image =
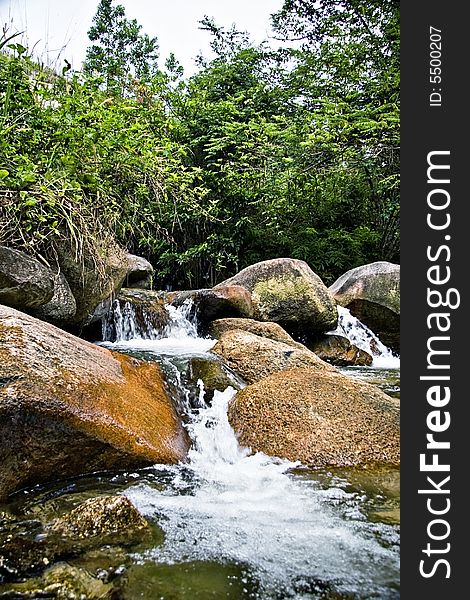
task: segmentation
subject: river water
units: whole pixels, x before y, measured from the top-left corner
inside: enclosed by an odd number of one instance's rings
[[[216,597],[277,598],[399,598],[398,471],[393,469],[384,469],[375,473],[361,469],[336,471],[304,469],[300,464],[274,458],[240,447],[227,419],[227,406],[235,391],[231,387],[216,393],[210,407],[205,406],[203,382],[199,382],[199,395],[188,408],[189,420],[187,426],[192,442],[188,465],[166,466],[156,465],[123,491],[142,513],[159,524],[165,535],[164,543],[133,556],[143,578],[159,578],[156,573],[181,573],[183,565],[189,566],[189,586],[195,594],[204,584],[206,570],[201,565],[211,565],[211,573],[229,565],[242,569],[238,575],[229,574],[226,589],[213,592]],[[184,366],[191,356],[207,356],[215,341],[198,337],[196,326],[187,317],[192,308],[188,305],[172,310],[172,323],[160,337],[148,331],[136,332],[131,312],[116,315],[118,339],[107,347],[159,362],[184,387]],[[363,349],[375,348],[372,368],[341,369],[350,375],[371,380],[395,395],[399,376],[399,360],[345,310],[341,314],[337,333],[345,334]],[[143,596],[150,598],[152,585],[141,584]],[[194,597],[184,586],[179,598]],[[194,574],[190,566],[198,564]],[[198,570],[203,581],[197,582]]]
[[[101,342],[106,347],[160,364],[180,396],[178,400],[186,414],[186,424],[192,443],[188,462],[180,465],[158,465],[132,472],[93,475],[39,487],[19,495],[8,509],[24,517],[26,536],[34,535],[35,518],[49,520],[93,496],[118,493],[126,495],[154,526],[155,534],[151,541],[128,550],[102,549],[68,561],[96,577],[112,572],[117,589],[110,598],[122,600],[200,600],[217,599],[300,600],[304,599],[343,600],[399,599],[399,469],[386,467],[375,469],[308,469],[299,464],[269,456],[240,447],[227,419],[227,406],[236,391],[231,387],[216,392],[210,406],[204,402],[204,382],[190,386],[186,375],[189,361],[193,356],[214,358],[210,351],[216,340],[199,337],[196,325],[189,317],[193,312],[189,303],[177,309],[170,307],[171,322],[164,331],[157,332],[148,325],[137,327],[132,306],[116,307],[110,321],[104,324],[105,337],[112,329],[114,341]],[[399,396],[399,359],[378,345],[372,334],[346,312],[341,312],[339,324],[341,331],[365,349],[373,347],[375,353],[373,367],[340,369],[351,376],[367,379],[392,395]],[[0,584],[0,596],[6,588]]]

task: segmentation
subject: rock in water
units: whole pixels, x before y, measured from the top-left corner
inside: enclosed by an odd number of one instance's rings
[[[253,451],[301,462],[311,467],[334,466],[350,466],[362,464],[383,463],[398,464],[400,453],[399,416],[399,405],[397,400],[390,397],[372,385],[352,379],[334,370],[315,370],[308,368],[298,368],[276,373],[237,392],[229,407],[229,421],[239,437],[239,442]]]
[[[381,261],[361,266],[351,270],[342,275],[329,289],[338,304],[349,309],[352,314],[368,327],[380,338],[381,342],[398,353],[400,349],[400,266],[389,262]]]
[[[373,361],[373,357],[365,351],[352,344],[348,338],[338,335],[326,335],[308,344],[308,348],[323,360],[337,366],[370,366]]]
[[[53,326],[10,308],[0,306],[0,499],[23,487],[100,470],[133,468],[158,463],[175,463],[185,459],[189,444],[188,437],[175,408],[167,393],[159,366],[112,352],[75,337]]]
[[[0,245],[0,303],[23,310],[38,307],[47,303],[52,299],[54,292],[54,273],[48,268],[23,252]]]
[[[274,341],[281,342],[305,350],[305,346],[295,341],[279,324],[271,322],[262,322],[246,318],[227,318],[214,320],[210,325],[209,332],[212,337],[219,339],[225,332],[237,329],[262,337],[270,339]]]
[[[140,542],[145,535],[149,533],[150,528],[148,523],[129,500],[124,496],[104,496],[96,498],[91,498],[78,506],[69,513],[57,519],[49,526],[49,530],[64,537],[80,540],[84,539],[99,538],[99,544],[130,544]]]
[[[253,383],[276,372],[299,367],[307,367],[320,370],[336,370],[332,366],[323,361],[311,351],[304,347],[300,348],[259,336],[240,330],[232,330],[223,334],[211,351],[223,358],[232,370],[248,383]]]
[[[254,318],[263,321],[272,321],[280,324],[289,332],[306,335],[326,332],[336,327],[338,315],[335,303],[330,293],[320,278],[310,268],[304,261],[288,258],[278,258],[257,263],[244,269],[233,277],[214,287],[215,290],[228,285],[238,285],[244,287],[250,291],[255,309]]]

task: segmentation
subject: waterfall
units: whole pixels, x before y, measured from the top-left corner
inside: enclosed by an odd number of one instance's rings
[[[133,556],[139,564],[171,565],[193,561],[239,564],[259,583],[258,598],[301,598],[308,597],[308,590],[322,590],[321,585],[332,585],[336,592],[367,598],[396,599],[399,568],[399,533],[395,526],[369,521],[362,510],[364,493],[348,490],[348,483],[335,476],[323,484],[297,463],[265,455],[240,446],[228,420],[227,408],[236,391],[231,387],[215,392],[210,407],[204,403],[204,381],[197,381],[196,390],[188,390],[186,375],[191,356],[202,356],[214,361],[214,356],[207,353],[216,341],[199,337],[190,300],[178,307],[166,306],[171,320],[161,331],[141,332],[132,319],[132,310],[116,307],[111,317],[122,334],[115,342],[101,342],[107,347],[158,362],[187,399],[187,429],[192,441],[187,463],[175,465],[156,465],[133,475],[134,481],[123,492],[145,516],[158,522],[165,535],[164,543]]]
[[[395,356],[391,350],[383,344],[375,334],[364,324],[358,319],[350,313],[348,309],[338,305],[338,323],[336,329],[327,333],[330,335],[340,335],[348,338],[350,342],[373,357],[373,366],[383,368],[399,368],[400,364],[400,358]]]
[[[251,451],[240,446],[227,418],[227,407],[235,392],[230,386],[223,392],[216,392],[211,406],[194,412],[188,430],[193,441],[188,464],[164,467],[160,465],[155,467],[155,487],[148,472],[145,480],[126,489],[125,494],[145,516],[158,521],[165,534],[165,544],[134,556],[138,561],[165,564],[195,561],[219,561],[245,565],[260,583],[259,598],[308,598],[299,592],[306,586],[315,589],[315,582],[333,581],[337,591],[363,598],[394,598],[398,596],[389,589],[399,569],[398,533],[392,526],[367,522],[360,509],[362,495],[346,491],[344,482],[337,479],[325,488],[308,476],[292,473],[300,464]],[[163,478],[167,482],[163,490],[160,482]]]

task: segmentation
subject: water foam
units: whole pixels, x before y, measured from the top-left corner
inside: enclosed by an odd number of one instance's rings
[[[382,343],[376,335],[365,325],[354,316],[350,312],[347,308],[338,306],[338,323],[336,329],[327,333],[332,335],[334,334],[343,336],[348,338],[351,343],[373,356],[373,367],[388,369],[400,368],[400,360],[398,356],[394,355],[392,351]]]
[[[194,560],[234,561],[248,566],[260,583],[260,597],[267,598],[283,589],[290,597],[304,597],[293,595],[299,582],[317,580],[330,583],[338,591],[365,597],[398,598],[398,592],[392,588],[399,577],[398,534],[394,527],[368,522],[360,510],[361,498],[336,486],[324,489],[314,480],[290,473],[298,464],[270,457],[261,453],[251,454],[248,449],[240,447],[227,418],[227,406],[234,393],[232,387],[216,393],[211,407],[197,412],[189,428],[193,442],[188,465],[168,467],[172,481],[163,491],[143,483],[128,488],[125,493],[143,514],[158,521],[165,533],[165,544],[138,556],[139,560],[170,564]]]

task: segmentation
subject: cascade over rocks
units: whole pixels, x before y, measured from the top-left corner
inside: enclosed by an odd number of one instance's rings
[[[229,407],[229,421],[239,437],[239,442],[253,451],[301,462],[311,467],[332,466],[350,466],[369,463],[387,463],[398,464],[400,459],[399,403],[374,386],[348,377],[333,369],[294,368],[275,373],[237,392]]]
[[[47,303],[54,297],[54,273],[47,267],[21,251],[4,246],[0,246],[0,303],[19,309],[24,310],[38,307]]]
[[[349,309],[352,314],[371,329],[379,338],[383,344],[398,352],[400,348],[400,265],[382,261],[378,261],[349,270],[334,282],[329,290],[338,304]]]
[[[298,348],[288,344],[252,334],[246,331],[238,330],[231,330],[222,334],[216,344],[211,351],[224,359],[232,370],[248,383],[254,383],[276,372],[299,367],[308,367],[314,370],[336,370],[332,366],[323,361],[306,347]]]
[[[156,463],[175,463],[185,459],[189,445],[187,434],[168,395],[159,366],[106,350],[11,308],[0,306],[0,499],[23,487],[100,470],[135,468]]]
[[[251,294],[255,310],[254,317],[261,321],[272,321],[280,324],[289,332],[308,335],[326,332],[336,327],[337,321],[337,312],[335,303],[323,282],[310,268],[306,262],[290,258],[278,258],[257,263],[245,268],[233,277],[214,287],[215,291],[228,285],[238,285],[246,288]]]

